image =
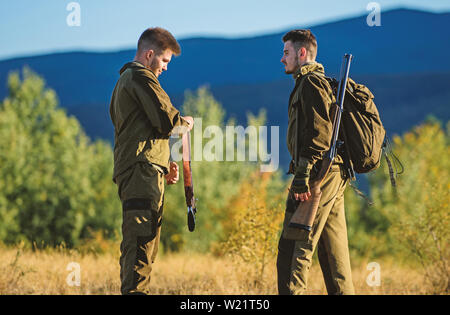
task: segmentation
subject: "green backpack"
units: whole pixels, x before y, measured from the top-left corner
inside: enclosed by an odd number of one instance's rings
[[[351,180],[356,180],[354,172],[361,174],[370,172],[379,168],[383,155],[384,155],[388,166],[391,183],[395,192],[396,186],[395,177],[403,173],[403,166],[396,156],[393,154],[390,142],[382,123],[378,110],[373,100],[374,96],[366,86],[357,83],[349,77],[344,102],[339,139],[345,144],[339,150],[343,150],[344,162],[349,176]],[[339,83],[336,79],[328,77],[321,73],[315,73],[327,79],[336,99]],[[374,204],[367,196],[350,183],[350,185],[359,195],[367,200],[369,205]],[[399,173],[396,164],[389,159],[388,154],[390,154],[396,163],[402,168]]]
[[[344,103],[343,122],[342,124],[347,142],[348,152],[353,165],[354,170],[358,173],[366,173],[376,169],[380,166],[384,141],[386,133],[376,106],[373,101],[374,96],[366,86],[355,83],[351,78],[349,81],[346,96]]]
[[[341,120],[341,138],[344,142],[345,149],[353,168],[356,173],[366,173],[375,170],[380,166],[386,133],[382,123],[376,106],[373,101],[374,97],[370,90],[362,84],[358,84],[349,77],[344,102],[344,109]],[[326,77],[335,94],[337,93],[338,83],[335,79]]]

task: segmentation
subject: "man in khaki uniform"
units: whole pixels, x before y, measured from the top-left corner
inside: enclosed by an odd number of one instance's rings
[[[177,182],[179,178],[178,164],[169,161],[170,155],[169,138],[178,126],[177,134],[191,129],[193,125],[192,117],[181,117],[179,112],[171,103],[170,99],[161,86],[158,80],[159,75],[166,70],[173,54],[179,55],[181,50],[175,38],[166,30],[159,28],[149,28],[139,38],[137,53],[134,61],[124,65],[120,72],[120,77],[113,92],[110,107],[110,114],[115,129],[114,168],[113,180],[118,186],[118,192],[123,208],[123,217],[120,265],[121,294],[148,294],[152,264],[156,256],[159,243],[164,197],[164,178],[169,185]]]
[[[343,166],[342,154],[338,153],[329,173],[322,183],[322,195],[316,217],[311,231],[298,230],[295,235],[284,233],[299,203],[307,200],[312,195],[309,191],[309,180],[317,175],[323,156],[331,146],[333,123],[330,116],[331,105],[335,100],[331,88],[325,78],[323,66],[315,61],[317,53],[317,42],[313,34],[308,30],[292,30],[283,37],[284,53],[281,61],[285,66],[285,72],[294,76],[295,86],[290,98],[288,111],[289,117],[287,136],[288,149],[293,159],[298,156],[297,161],[291,161],[290,172],[294,176],[288,197],[282,235],[279,241],[277,263],[279,294],[302,294],[306,290],[308,274],[312,261],[313,254],[317,246],[319,261],[324,277],[328,294],[354,294],[349,255],[344,206],[344,192],[347,182]]]

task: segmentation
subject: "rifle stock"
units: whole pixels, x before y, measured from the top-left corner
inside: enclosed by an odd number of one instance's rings
[[[322,194],[320,187],[324,179],[327,175],[331,167],[333,160],[326,158],[322,162],[321,167],[317,176],[310,184],[311,197],[306,201],[301,202],[292,216],[289,225],[290,228],[298,228],[303,229],[307,231],[311,230],[319,205]]]
[[[182,137],[183,156],[183,175],[185,195],[186,202],[187,208],[187,222],[189,231],[192,232],[195,230],[195,215],[197,211],[196,206],[193,183],[191,165],[190,142],[190,132],[186,132]]]

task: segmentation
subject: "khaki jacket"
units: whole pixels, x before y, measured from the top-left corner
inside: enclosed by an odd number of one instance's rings
[[[172,104],[169,97],[162,88],[155,74],[138,62],[132,62],[124,65],[120,72],[120,77],[113,91],[110,107],[110,114],[115,130],[114,155],[114,179],[137,162],[147,162],[162,167],[166,173],[169,166],[170,151],[169,144],[169,138],[175,126],[187,126],[187,122],[181,118],[179,111]]]
[[[314,62],[302,66],[294,76],[296,83],[290,97],[288,112],[289,117],[288,121],[287,140],[288,149],[293,160],[296,156],[300,159],[307,160],[310,165],[314,165],[317,161],[322,160],[323,156],[329,149],[331,144],[333,127],[333,123],[331,115],[331,106],[335,101],[331,88],[326,79],[316,72],[324,74],[324,69],[321,64]],[[343,163],[342,157],[337,153],[335,163],[339,164]],[[297,156],[295,153],[296,132],[298,130]],[[301,110],[299,117],[299,122],[297,122],[297,109]]]

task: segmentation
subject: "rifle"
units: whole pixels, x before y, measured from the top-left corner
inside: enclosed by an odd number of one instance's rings
[[[183,164],[183,176],[184,184],[185,196],[187,207],[187,222],[189,231],[193,232],[195,228],[195,215],[197,211],[195,203],[194,191],[192,175],[191,164],[191,149],[190,132],[188,131],[182,135],[182,144],[183,152],[182,156]]]
[[[322,193],[320,187],[322,182],[327,175],[335,158],[338,146],[342,144],[342,142],[338,140],[339,130],[343,108],[344,99],[346,90],[350,67],[350,64],[353,57],[351,54],[345,54],[343,60],[340,73],[340,77],[337,96],[337,103],[335,103],[333,125],[333,132],[331,146],[327,152],[322,162],[321,167],[316,178],[310,183],[310,187],[311,197],[306,201],[301,202],[294,213],[288,226],[290,228],[297,228],[308,231],[311,231],[314,220],[315,219]]]

